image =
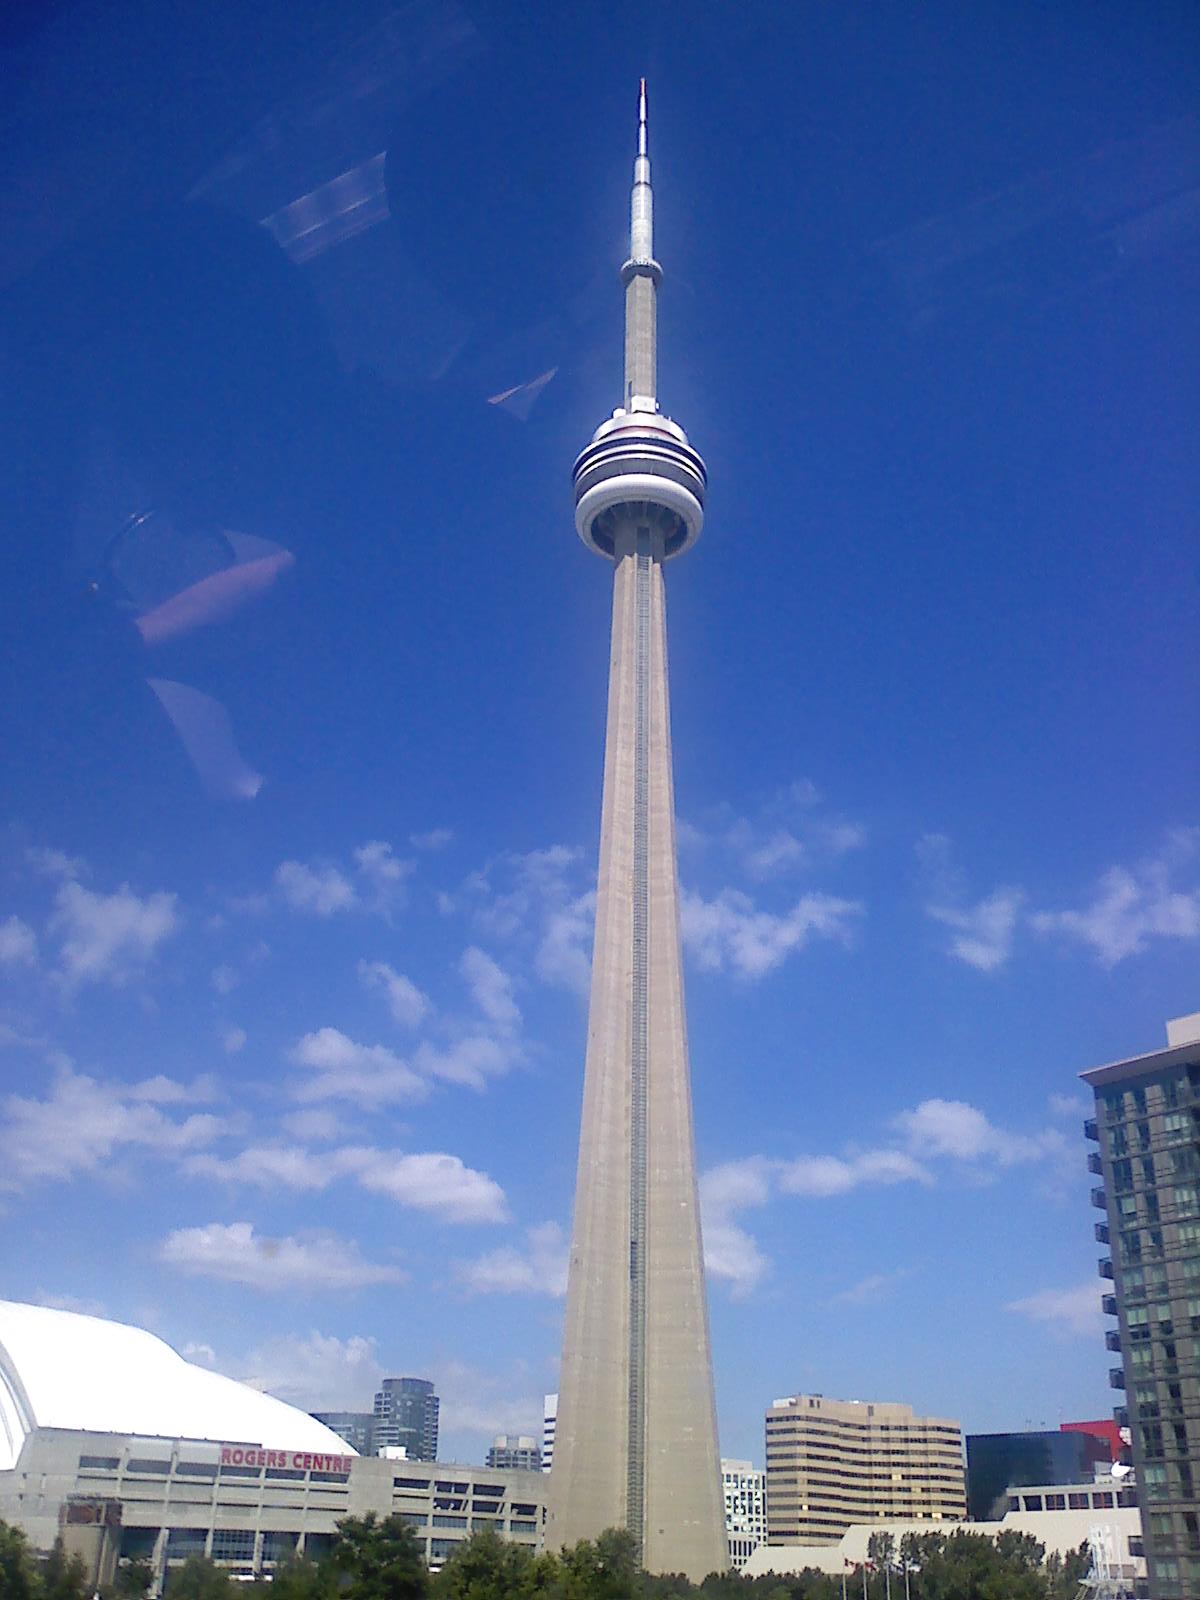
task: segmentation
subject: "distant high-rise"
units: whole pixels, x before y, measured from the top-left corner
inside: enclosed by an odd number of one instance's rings
[[[721,1465],[726,1527],[731,1566],[740,1571],[750,1556],[767,1538],[765,1473],[746,1460],[722,1459]]]
[[[376,1453],[374,1437],[375,1419],[371,1412],[336,1411],[332,1412],[314,1412],[310,1414],[343,1439],[361,1455],[370,1456]]]
[[[1103,1179],[1091,1196],[1108,1218],[1096,1226],[1097,1237],[1112,1250],[1100,1263],[1101,1276],[1111,1280],[1114,1293],[1103,1296],[1103,1309],[1119,1323],[1105,1335],[1108,1348],[1121,1353],[1122,1365],[1111,1370],[1110,1380],[1126,1397],[1114,1416],[1130,1433],[1152,1596],[1157,1600],[1194,1600],[1200,1593],[1200,1013],[1167,1023],[1167,1049],[1082,1073],[1095,1094],[1095,1116],[1085,1123],[1086,1135],[1100,1145],[1088,1158],[1090,1169]]]
[[[905,1404],[831,1400],[819,1395],[800,1395],[777,1400],[766,1412],[766,1454],[768,1543],[835,1543],[850,1525],[890,1520],[941,1522],[963,1520],[966,1510],[962,1433],[959,1424],[951,1419],[919,1417]]]
[[[662,271],[654,257],[652,201],[643,83],[631,210],[630,254],[625,266],[624,398],[575,463],[575,527],[586,546],[614,566],[614,588],[604,783],[585,1082],[553,1473],[554,1538],[566,1544],[618,1525],[630,1530],[646,1569],[702,1577],[727,1566],[697,1192],[683,992],[668,697],[664,593],[664,564],[694,544],[703,523],[706,469],[681,428],[661,413],[656,395],[656,294]]]
[[[497,1435],[487,1453],[486,1466],[497,1469],[540,1472],[542,1467],[541,1447],[537,1439],[532,1436],[516,1435]]]
[[[555,1442],[558,1399],[557,1393],[544,1395],[543,1427],[542,1432],[542,1470],[547,1473],[552,1469]]]
[[[436,1461],[438,1448],[439,1402],[432,1381],[416,1378],[385,1378],[374,1399],[374,1448],[376,1452],[386,1447],[403,1447],[411,1460]]]

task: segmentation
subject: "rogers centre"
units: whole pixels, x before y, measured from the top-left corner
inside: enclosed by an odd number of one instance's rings
[[[340,1517],[398,1513],[413,1528],[435,1568],[472,1532],[485,1527],[536,1550],[544,1544],[549,1477],[538,1472],[358,1456],[337,1435],[303,1411],[188,1361],[147,1331],[81,1314],[0,1301],[0,1518],[23,1529],[35,1550],[48,1551],[57,1537],[84,1560],[93,1584],[109,1583],[121,1559],[145,1559],[155,1573],[154,1593],[160,1593],[169,1570],[193,1554],[206,1555],[239,1577],[263,1574],[295,1552],[318,1557],[330,1547]]]

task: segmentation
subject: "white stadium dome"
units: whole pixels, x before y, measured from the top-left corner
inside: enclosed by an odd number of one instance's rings
[[[27,1436],[39,1428],[233,1443],[344,1456],[356,1453],[344,1440],[303,1411],[224,1376],[188,1362],[163,1341],[145,1330],[92,1316],[0,1300],[0,1471],[14,1469]]]

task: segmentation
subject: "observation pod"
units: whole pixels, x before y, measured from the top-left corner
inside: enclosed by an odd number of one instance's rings
[[[590,444],[575,461],[574,476],[576,529],[585,546],[609,560],[617,557],[617,530],[622,523],[647,523],[662,535],[662,559],[668,559],[691,547],[699,536],[703,523],[707,475],[702,458],[690,445],[682,427],[655,411],[619,409],[598,428]]]

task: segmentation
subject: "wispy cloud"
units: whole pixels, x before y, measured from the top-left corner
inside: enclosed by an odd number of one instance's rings
[[[356,1242],[323,1232],[277,1238],[259,1236],[250,1222],[241,1221],[230,1224],[215,1223],[173,1231],[161,1242],[157,1259],[190,1275],[217,1279],[264,1291],[297,1290],[306,1291],[351,1290],[374,1284],[403,1281],[400,1268],[366,1261]]]
[[[752,981],[761,979],[814,939],[825,939],[846,945],[863,910],[862,904],[821,893],[804,894],[787,912],[775,913],[759,909],[748,895],[737,889],[725,888],[711,901],[692,891],[682,894],[681,923],[684,942],[699,966],[706,971],[732,971],[736,976]]]
[[[1003,886],[972,906],[960,907],[932,904],[927,907],[928,916],[954,930],[948,949],[950,954],[981,972],[992,972],[1004,965],[1012,954],[1018,917],[1026,897],[1023,891]]]
[[[59,884],[50,928],[60,939],[59,959],[64,980],[73,987],[90,982],[102,981],[122,985],[144,968],[165,941],[178,930],[181,920],[176,895],[160,891],[141,897],[126,884],[109,895],[91,891],[72,879]]]
[[[12,915],[0,924],[0,964],[36,965],[38,957],[38,943],[34,930],[19,917]]]
[[[1007,1310],[1044,1325],[1059,1336],[1086,1336],[1094,1339],[1103,1324],[1099,1289],[1093,1280],[1068,1288],[1047,1288],[1007,1304]]]
[[[295,910],[321,917],[327,917],[355,906],[358,898],[354,885],[340,869],[331,863],[308,863],[286,860],[275,869],[274,882],[287,904]]]
[[[814,783],[802,778],[774,792],[751,814],[740,814],[728,805],[717,805],[697,820],[681,820],[676,827],[680,847],[694,856],[703,853],[737,867],[741,874],[757,881],[774,880],[828,864],[867,843],[866,827],[829,810]]]
[[[422,1211],[450,1224],[503,1222],[508,1216],[504,1190],[489,1175],[466,1165],[459,1157],[445,1152],[404,1152],[357,1145],[347,1145],[315,1151],[301,1145],[264,1144],[247,1147],[228,1157],[205,1151],[189,1156],[182,1165],[189,1176],[216,1180],[241,1191],[251,1186],[271,1191],[285,1188],[298,1192],[322,1192],[341,1181],[351,1181],[364,1190],[381,1195],[406,1208]]]
[[[359,1044],[334,1027],[324,1027],[303,1036],[291,1052],[291,1060],[307,1072],[294,1086],[293,1094],[299,1101],[345,1100],[369,1110],[382,1105],[423,1099],[430,1092],[427,1080],[386,1046]]]
[[[700,1182],[706,1261],[710,1275],[728,1283],[735,1298],[750,1294],[769,1271],[769,1262],[745,1224],[743,1214],[789,1196],[830,1202],[858,1191],[909,1185],[932,1189],[944,1176],[979,1181],[1020,1164],[1034,1164],[1061,1157],[1067,1148],[1061,1133],[1051,1128],[1030,1135],[1012,1132],[993,1124],[983,1111],[964,1102],[929,1099],[893,1118],[890,1140],[868,1148],[851,1148],[839,1153],[806,1153],[788,1159],[755,1155],[721,1164],[704,1173]]]
[[[1089,903],[1082,908],[1034,913],[1030,921],[1038,933],[1085,945],[1107,969],[1127,958],[1144,953],[1154,940],[1193,940],[1200,938],[1200,888],[1193,882],[1182,886],[1175,881],[1185,869],[1192,868],[1200,845],[1200,828],[1173,833],[1162,853],[1131,868],[1114,866],[1102,875]]]
[[[120,1175],[122,1158],[133,1148],[159,1158],[175,1157],[209,1144],[222,1130],[221,1120],[209,1113],[194,1113],[177,1120],[159,1108],[164,1105],[196,1098],[198,1093],[163,1077],[132,1084],[101,1081],[67,1069],[58,1073],[50,1093],[43,1098],[9,1094],[0,1113],[0,1189],[19,1190],[38,1182],[63,1182],[84,1174]]]
[[[453,840],[454,835],[451,829],[442,827],[433,829],[423,833],[414,833],[409,836],[409,843],[414,849],[431,852],[443,849]]]
[[[876,1305],[890,1298],[897,1285],[910,1275],[908,1268],[900,1268],[887,1272],[870,1274],[849,1287],[830,1296],[832,1304],[857,1305]]]
[[[512,979],[497,962],[477,947],[470,947],[463,954],[460,961],[460,972],[467,983],[474,1003],[480,1012],[502,1033],[511,1033],[521,1024],[521,1013],[514,999]]]
[[[362,959],[358,964],[358,977],[365,987],[383,994],[393,1019],[404,1028],[416,1028],[432,1010],[431,1002],[412,980],[382,961],[368,962]]]
[[[526,1230],[523,1245],[503,1245],[472,1260],[459,1263],[456,1273],[459,1281],[471,1294],[532,1294],[558,1298],[566,1293],[569,1252],[569,1243],[558,1223],[548,1222]]]

